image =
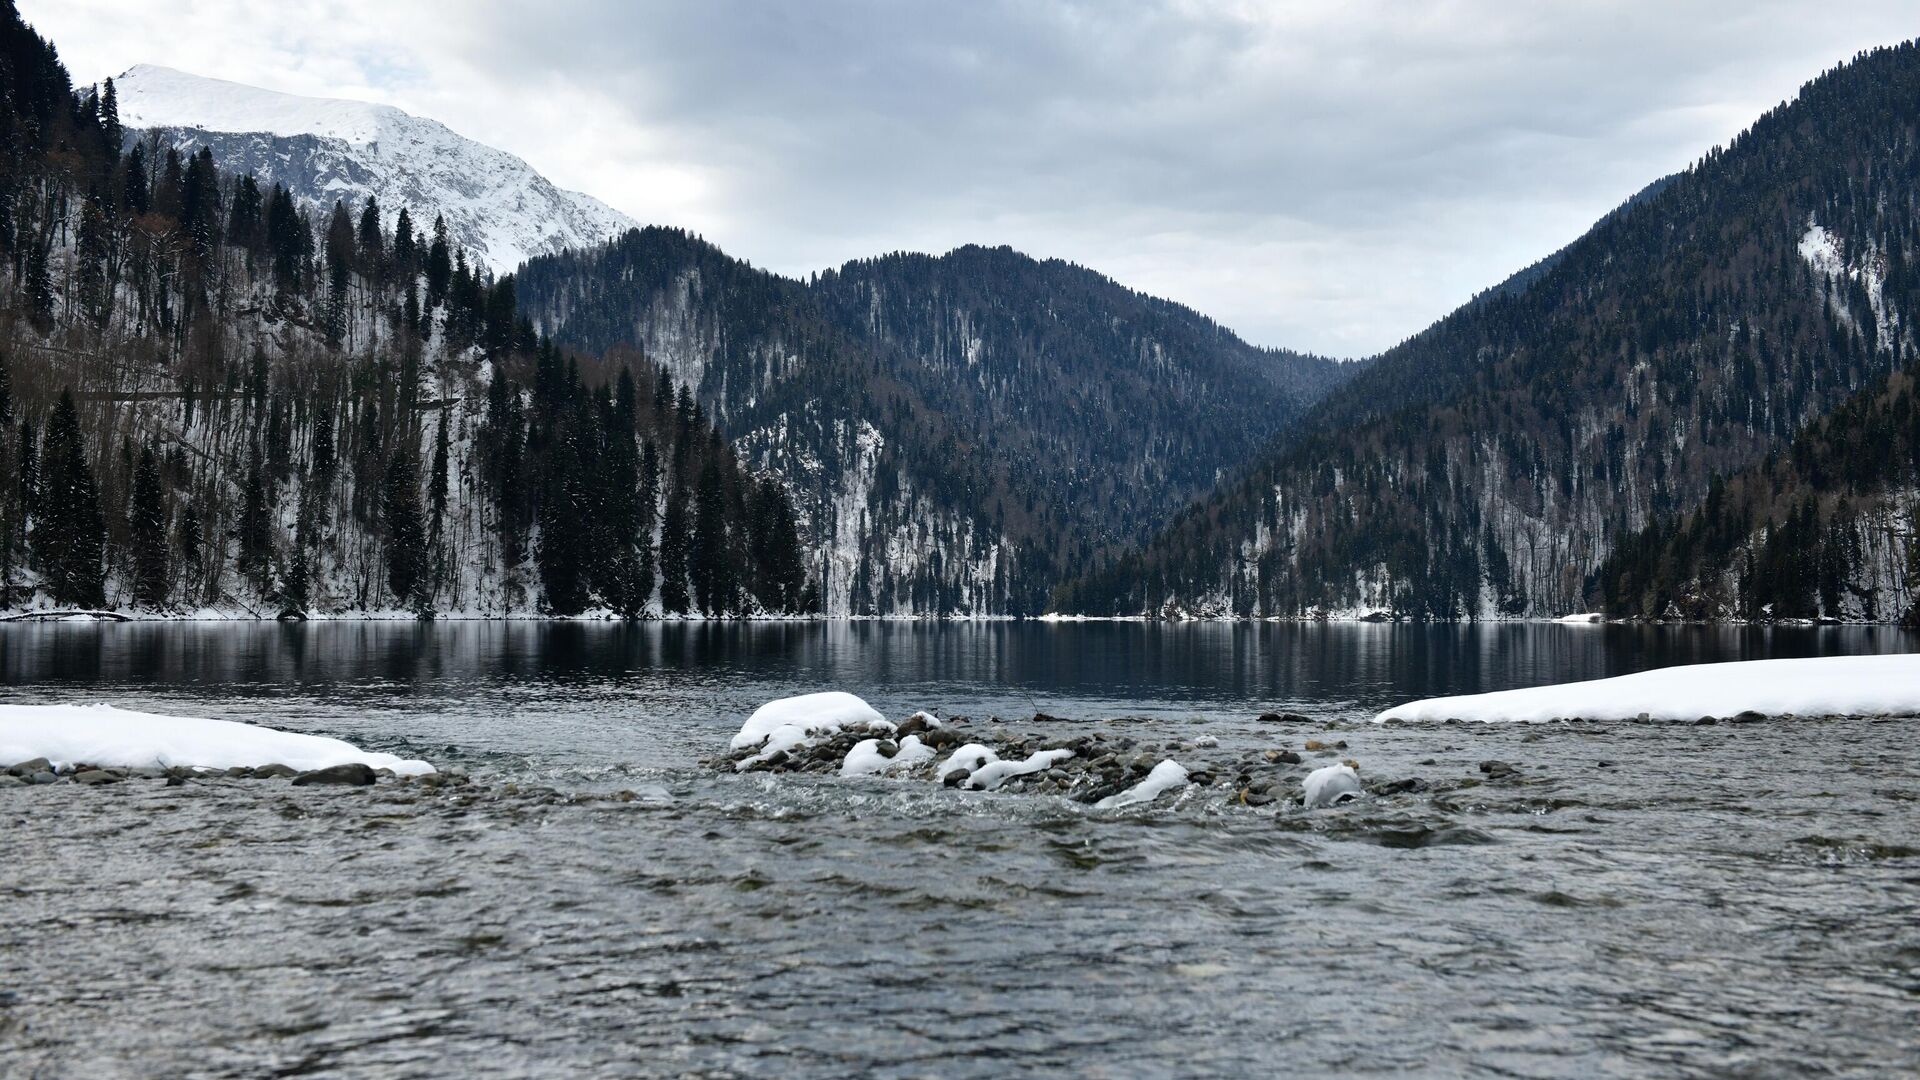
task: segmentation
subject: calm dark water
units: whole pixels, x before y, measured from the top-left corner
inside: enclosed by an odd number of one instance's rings
[[[1910,720],[1795,721],[1745,726],[1374,727],[1366,719],[1399,701],[1712,660],[1920,649],[1920,638],[1887,629],[918,624],[641,625],[445,624],[0,626],[0,672],[7,701],[85,700],[264,721],[417,755],[473,773],[471,793],[425,797],[402,787],[328,791],[249,781],[0,790],[0,1074],[9,1076],[514,1075],[1204,1075],[1769,1076],[1913,1074],[1920,1055],[1920,744]],[[1107,725],[1231,761],[1335,737],[1371,778],[1422,777],[1435,788],[1328,811],[1230,806],[1214,791],[1116,814],[1045,796],[945,791],[920,782],[719,775],[698,767],[767,698],[825,688],[854,690],[896,719],[918,708],[1036,731]],[[1519,782],[1465,787],[1489,757],[1519,765]],[[1306,713],[1312,727],[1260,725],[1264,710]],[[632,803],[587,798],[619,789],[640,793]]]

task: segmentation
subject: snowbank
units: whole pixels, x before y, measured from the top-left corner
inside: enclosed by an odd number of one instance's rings
[[[216,719],[149,714],[101,705],[0,705],[0,763],[9,764],[44,756],[58,767],[76,763],[129,768],[190,766],[221,769],[279,764],[304,771],[357,762],[406,775],[434,773],[434,767],[423,761],[402,759],[390,754],[365,752],[344,741]]]
[[[1605,614],[1594,612],[1577,613],[1561,616],[1551,621],[1562,624],[1597,624],[1605,622]]]
[[[1693,720],[1704,716],[1727,717],[1748,711],[1766,714],[1831,715],[1920,714],[1920,654],[1783,659],[1677,666],[1606,679],[1417,701],[1382,712],[1374,720],[1433,721],[1451,718],[1495,722],[1537,722],[1574,717],[1601,720],[1634,719],[1643,714],[1655,720]]]
[[[1189,781],[1188,769],[1169,758],[1158,763],[1141,782],[1126,790],[1099,800],[1095,805],[1095,809],[1115,809],[1150,802],[1164,792],[1185,787]]]
[[[765,704],[755,711],[731,741],[730,748],[736,750],[758,745],[780,728],[789,727],[797,729],[801,736],[834,731],[856,724],[892,729],[892,725],[862,699],[850,693],[831,691],[780,699]]]

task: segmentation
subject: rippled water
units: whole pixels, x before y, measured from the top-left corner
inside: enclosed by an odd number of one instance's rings
[[[1912,720],[1783,721],[1752,725],[1371,726],[1363,718],[1403,698],[1611,674],[1674,662],[1920,648],[1897,631],[1567,627],[826,625],[655,627],[652,626],[0,627],[0,667],[10,700],[88,700],[272,721],[470,769],[467,788],[296,789],[265,780],[0,790],[0,1073],[8,1076],[513,1075],[997,1076],[1031,1072],[1113,1077],[1304,1074],[1779,1076],[1911,1074],[1920,1067],[1920,750]],[[1111,728],[1155,742],[1215,735],[1221,760],[1333,736],[1373,779],[1421,777],[1435,789],[1321,812],[1228,806],[1218,790],[1119,814],[1042,796],[944,791],[922,783],[717,775],[696,766],[765,698],[828,686],[858,691],[895,717],[922,706],[1026,732]],[[1487,758],[1515,763],[1519,779],[1468,787]],[[1269,708],[1309,714],[1310,726],[1256,723]]]

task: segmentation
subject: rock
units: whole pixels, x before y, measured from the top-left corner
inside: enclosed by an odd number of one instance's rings
[[[1518,769],[1509,763],[1499,760],[1487,760],[1479,763],[1479,771],[1486,775],[1491,779],[1498,779],[1518,775]]]
[[[299,773],[292,780],[292,786],[331,785],[365,786],[374,784],[376,777],[373,769],[362,763],[349,763],[322,769]]]
[[[24,778],[10,774],[0,774],[0,788],[9,787],[21,787],[30,785],[30,781]]]
[[[1282,764],[1300,764],[1303,760],[1299,754],[1291,750],[1276,750],[1267,752],[1264,756],[1268,762]]]
[[[1270,712],[1261,714],[1257,719],[1259,723],[1306,723],[1311,722],[1310,718],[1294,712]]]
[[[1258,807],[1270,805],[1277,801],[1275,796],[1266,792],[1243,789],[1239,794],[1239,801],[1248,807]]]
[[[1703,716],[1694,721],[1694,726],[1706,726],[1717,725],[1719,721],[1716,717],[1710,716]]]
[[[899,724],[895,733],[897,737],[903,738],[909,735],[919,734],[928,731],[930,727],[924,714],[916,713]]]
[[[942,786],[953,787],[965,781],[970,775],[969,770],[962,768],[956,768],[945,773],[941,778]]]
[[[1391,782],[1378,786],[1375,790],[1376,794],[1387,795],[1426,791],[1429,786],[1422,778],[1414,777]]]
[[[298,771],[284,764],[274,763],[255,767],[252,771],[252,775],[256,778],[267,779],[298,776]]]
[[[1746,724],[1763,722],[1770,718],[1766,715],[1756,711],[1748,710],[1739,713],[1731,718],[1731,722],[1737,724]]]
[[[957,748],[967,742],[964,737],[949,727],[932,728],[919,733],[922,743],[938,751],[945,751]]]
[[[52,772],[52,765],[44,756],[33,759],[16,764],[7,770],[8,774],[17,777],[29,777],[38,772]]]
[[[39,785],[53,784],[57,782],[58,776],[53,772],[49,770],[44,770],[33,774],[28,778],[32,784]]]
[[[76,773],[73,778],[76,783],[92,785],[116,783],[121,779],[104,770],[98,769],[91,769],[86,771]]]

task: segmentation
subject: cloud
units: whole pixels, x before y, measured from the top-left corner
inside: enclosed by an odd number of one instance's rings
[[[1907,5],[1876,0],[1837,6],[1772,2],[1517,4],[1484,0],[1276,4],[1203,0],[1027,0],[1016,2],[633,3],[603,0],[447,5],[426,0],[305,0],[268,7],[236,0],[25,0],[21,10],[55,41],[78,79],[99,78],[143,60],[296,92],[385,100],[525,157],[562,185],[589,191],[641,219],[690,226],[758,265],[797,274],[884,251],[995,242],[1077,261],[1199,308],[1260,343],[1363,356],[1412,334],[1475,292],[1566,242],[1644,183],[1693,161],[1823,69],[1859,50],[1909,35]]]

